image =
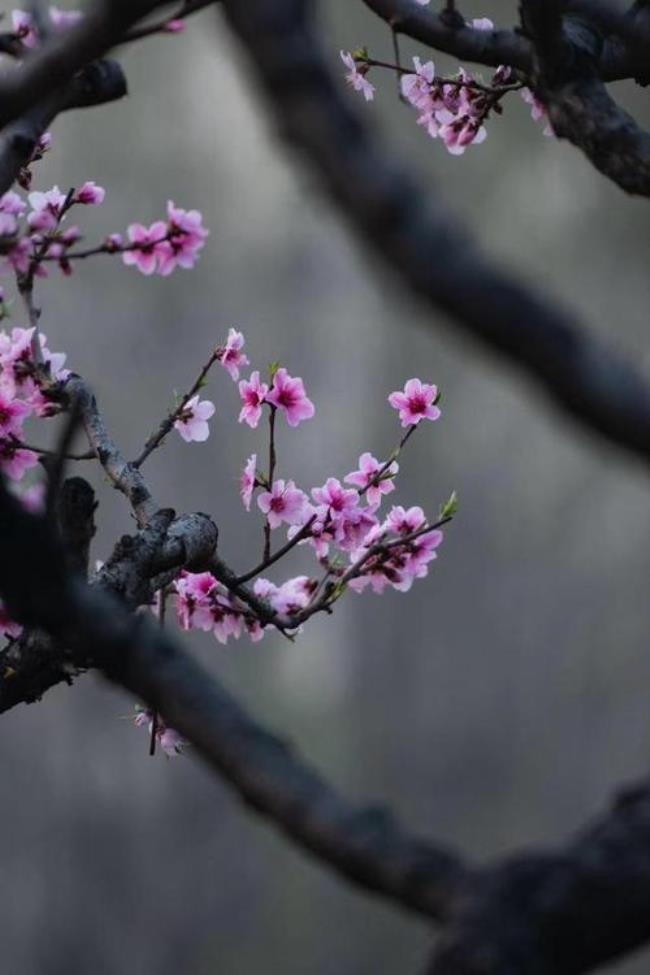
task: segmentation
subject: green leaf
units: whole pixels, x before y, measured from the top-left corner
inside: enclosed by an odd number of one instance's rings
[[[440,520],[444,519],[453,518],[457,513],[459,506],[459,502],[457,492],[453,491],[446,503],[440,508]]]

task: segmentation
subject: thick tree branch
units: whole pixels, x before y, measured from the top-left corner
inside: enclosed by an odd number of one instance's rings
[[[468,26],[459,26],[443,12],[437,13],[417,5],[413,0],[363,0],[366,6],[389,24],[396,33],[407,35],[439,51],[450,54],[462,60],[494,67],[505,64],[528,73],[532,66],[532,50],[529,41],[513,30],[481,31]]]
[[[78,72],[104,55],[111,48],[128,38],[128,31],[141,20],[162,6],[170,6],[168,0],[96,0],[89,7],[78,24],[61,33],[52,35],[36,50],[24,58],[18,66],[13,66],[0,76],[0,127],[4,127],[30,110],[39,102],[50,97],[53,91],[67,86]],[[204,8],[207,3],[194,0],[187,5],[187,15]]]
[[[431,969],[432,975],[578,975],[634,949],[650,938],[650,788],[645,785],[621,795],[612,810],[563,848],[553,851],[524,851],[479,871],[466,869],[457,856],[440,846],[429,845],[404,833],[389,813],[376,809],[354,809],[296,757],[286,744],[257,725],[221,687],[179,649],[178,645],[140,613],[135,616],[106,593],[90,589],[66,569],[64,552],[45,520],[28,514],[0,483],[0,592],[13,616],[48,633],[56,643],[70,647],[72,665],[97,665],[115,682],[143,700],[189,740],[206,762],[229,781],[248,805],[267,816],[291,838],[349,880],[444,924],[445,930]],[[143,570],[169,529],[171,513],[161,511],[137,543],[116,554],[114,566],[139,559]],[[136,599],[141,598],[137,571],[130,565],[124,582]]]
[[[126,94],[127,86],[121,67],[114,61],[107,60],[92,63],[73,78],[67,86],[48,95],[29,109],[24,115],[5,127],[0,133],[0,196],[10,188],[22,167],[28,163],[39,139],[59,113],[71,109],[96,106],[119,99]]]
[[[160,510],[152,517],[147,526],[134,536],[125,536],[118,542],[111,557],[93,577],[92,588],[118,599],[126,610],[133,611],[152,602],[154,593],[182,569],[202,569],[214,557],[218,536],[216,526],[206,514],[191,514],[175,518],[172,510]],[[72,677],[93,666],[92,656],[87,647],[85,657],[78,652],[74,656],[67,644],[54,641],[51,636],[38,629],[28,631],[0,654],[0,714],[21,703],[30,703],[41,698],[50,688],[64,681],[71,684]],[[92,532],[92,489],[79,477],[67,481],[60,513],[63,541],[71,566],[70,552],[75,550],[87,556],[87,548]]]
[[[177,729],[194,747],[199,755],[234,787],[245,802],[269,818],[299,844],[352,881],[427,916],[442,920],[450,910],[454,889],[466,872],[457,857],[442,847],[428,844],[406,834],[390,814],[380,808],[353,808],[308,767],[304,765],[286,744],[256,724],[232,697],[182,651],[168,635],[141,614],[134,616],[105,592],[94,591],[65,571],[64,554],[45,521],[27,513],[0,483],[0,592],[13,616],[28,625],[44,629],[58,644],[70,647],[73,661],[99,666],[113,680],[161,714],[167,724]]]
[[[455,901],[459,913],[450,918],[430,970],[431,975],[582,975],[639,948],[650,939],[650,786],[645,783],[621,794],[611,809],[563,848],[548,853],[525,851],[484,871],[480,879],[471,877],[466,889]]]
[[[540,0],[524,0],[521,5],[523,24],[536,49],[534,86],[546,106],[556,135],[566,138],[583,151],[595,167],[628,193],[650,196],[650,136],[612,98],[597,73],[602,40],[599,31],[584,20],[563,19],[563,3],[545,3]]]
[[[362,2],[397,32],[417,40],[432,48],[462,60],[493,67],[506,63],[529,76],[533,66],[533,51],[529,41],[514,29],[488,32],[476,30],[467,26],[459,27],[443,13],[436,13],[418,6],[414,0],[362,0]],[[647,60],[642,53],[650,44],[650,20],[641,21],[642,13],[631,23],[630,18],[611,8],[606,0],[575,0],[567,6],[610,31],[603,44],[598,65],[598,74],[605,82],[638,77],[644,70],[647,74]],[[642,27],[644,40],[641,46],[636,35],[637,27]]]

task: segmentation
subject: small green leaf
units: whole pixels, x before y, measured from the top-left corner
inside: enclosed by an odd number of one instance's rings
[[[444,519],[453,518],[457,513],[459,506],[458,496],[456,491],[453,491],[446,503],[440,508],[440,520]]]

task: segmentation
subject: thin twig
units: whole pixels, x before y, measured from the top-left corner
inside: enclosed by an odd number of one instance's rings
[[[273,484],[276,465],[275,432],[275,428],[276,408],[273,404],[269,404],[270,408],[269,417],[269,459],[268,482],[269,491],[273,492]],[[266,516],[264,527],[264,536],[263,561],[266,565],[270,564],[271,552],[271,529],[268,516]]]
[[[173,428],[174,424],[181,416],[187,404],[199,391],[204,386],[206,377],[214,364],[219,358],[220,350],[218,346],[213,351],[188,392],[184,394],[178,405],[160,424],[158,430],[149,437],[141,453],[131,464],[138,470],[150,455],[163,441]]]

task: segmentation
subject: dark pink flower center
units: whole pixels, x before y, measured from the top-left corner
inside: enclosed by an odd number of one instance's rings
[[[285,408],[289,409],[296,405],[299,401],[299,397],[288,387],[283,387],[278,396],[278,403]]]
[[[423,394],[417,394],[409,398],[409,408],[412,413],[424,413],[427,408],[427,402]]]

